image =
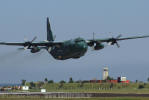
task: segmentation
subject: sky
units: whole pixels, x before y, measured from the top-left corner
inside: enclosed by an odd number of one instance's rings
[[[34,36],[38,36],[36,41],[46,40],[46,17],[50,17],[51,27],[54,35],[56,35],[56,41],[62,41],[71,39],[79,37],[83,37],[85,39],[93,39],[92,33],[95,32],[95,38],[100,39],[119,36],[117,35],[122,34],[123,37],[134,36],[149,35],[149,12],[148,14],[149,5],[148,7],[149,1],[147,0],[23,0],[0,0],[0,41],[11,42],[24,42],[24,38],[27,38],[28,40],[32,40]],[[108,66],[110,76],[116,78],[119,76],[126,76],[128,80],[135,81],[135,80],[146,81],[149,76],[149,39],[141,39],[124,41],[120,41],[119,43],[121,47],[119,49],[115,46],[108,46],[104,49],[99,51],[94,51],[91,49],[89,49],[85,56],[84,56],[79,59],[70,59],[63,61],[56,60],[46,51],[42,51],[36,54],[31,54],[29,50],[23,51],[18,50],[19,47],[0,46],[0,83],[19,83],[23,79],[30,81],[40,81],[47,77],[49,80],[53,80],[57,82],[61,80],[68,81],[71,76],[75,80],[81,80],[102,79],[102,71],[105,66]]]

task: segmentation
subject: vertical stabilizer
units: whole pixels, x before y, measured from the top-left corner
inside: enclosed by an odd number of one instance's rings
[[[50,41],[54,41],[53,35],[51,30],[50,21],[49,23],[49,18],[47,16],[47,40]]]

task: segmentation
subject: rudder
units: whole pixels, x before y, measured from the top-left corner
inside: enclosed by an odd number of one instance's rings
[[[47,16],[47,40],[50,41],[54,41],[54,40],[51,28],[49,18]]]

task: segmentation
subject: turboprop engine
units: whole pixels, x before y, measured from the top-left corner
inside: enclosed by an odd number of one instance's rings
[[[40,51],[40,48],[38,47],[34,47],[32,48],[31,49],[31,53],[35,53]]]
[[[104,45],[100,43],[94,41],[90,41],[88,44],[88,46],[93,47],[94,50],[99,50],[104,48]]]
[[[104,45],[100,43],[96,43],[95,47],[94,45],[94,50],[99,50],[104,48]]]

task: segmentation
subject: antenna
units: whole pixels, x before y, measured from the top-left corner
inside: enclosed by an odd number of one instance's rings
[[[95,33],[93,31],[93,39],[94,41],[94,37]]]

